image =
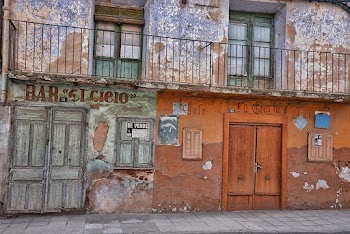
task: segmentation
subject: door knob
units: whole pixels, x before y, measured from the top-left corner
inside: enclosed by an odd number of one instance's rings
[[[244,180],[244,176],[238,176],[238,180]]]

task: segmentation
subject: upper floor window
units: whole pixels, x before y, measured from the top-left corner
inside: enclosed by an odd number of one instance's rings
[[[246,86],[253,85],[258,80],[269,78],[272,78],[272,73],[273,69],[272,65],[273,32],[273,16],[267,15],[248,13],[232,12],[230,13],[229,34],[228,67],[228,85],[239,86]]]
[[[95,75],[100,76],[114,77],[119,78],[138,79],[140,75],[141,63],[141,53],[142,29],[140,25],[120,24],[105,22],[96,22],[95,49],[95,55],[94,53],[95,62],[94,67],[95,71]]]

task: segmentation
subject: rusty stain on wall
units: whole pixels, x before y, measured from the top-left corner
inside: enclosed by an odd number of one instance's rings
[[[93,141],[94,148],[97,152],[101,152],[103,149],[104,148],[107,137],[108,132],[109,128],[110,127],[103,122],[99,122],[96,127],[94,136]]]

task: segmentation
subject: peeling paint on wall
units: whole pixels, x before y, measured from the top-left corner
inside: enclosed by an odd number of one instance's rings
[[[329,189],[329,187],[327,183],[327,181],[323,180],[318,180],[317,184],[316,185],[316,190],[322,189],[321,188],[325,190],[328,189]]]
[[[209,161],[205,162],[205,163],[202,168],[205,170],[211,170],[213,166],[212,161],[213,160]]]
[[[300,173],[298,172],[290,172],[291,175],[295,178],[300,177]]]
[[[334,164],[336,171],[336,172],[341,179],[349,183],[350,183],[350,170],[348,166],[342,167],[341,171],[339,167],[335,162]]]
[[[305,182],[303,187],[307,192],[311,192],[314,188],[314,185],[310,184],[307,183],[309,182]]]
[[[104,161],[99,159],[94,159],[96,160],[90,160],[87,165],[87,176],[90,182],[95,178],[108,177],[109,174],[113,172],[113,165],[110,164]]]

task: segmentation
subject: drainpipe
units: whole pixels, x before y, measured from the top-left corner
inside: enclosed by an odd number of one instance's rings
[[[9,17],[10,15],[9,0],[5,0],[4,2],[3,11],[3,18],[2,39],[2,69],[0,83],[0,104],[6,104],[7,92],[7,75],[8,71],[9,53],[8,55],[9,49]]]

